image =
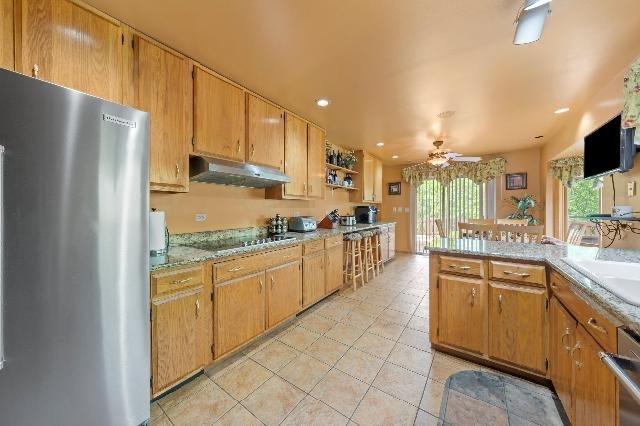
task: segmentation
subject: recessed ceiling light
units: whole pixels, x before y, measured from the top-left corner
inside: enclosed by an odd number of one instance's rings
[[[523,9],[526,11],[528,11],[536,8],[551,2],[553,0],[535,0],[532,2]]]
[[[567,107],[563,107],[554,111],[555,114],[560,114],[565,113],[571,110]]]
[[[397,159],[400,157],[398,155],[394,155],[393,154],[392,159]]]
[[[379,148],[380,147],[384,146],[384,142],[379,142],[376,144]]]
[[[317,106],[323,108],[328,106],[331,102],[331,100],[324,98],[320,98],[315,101]]]
[[[444,111],[437,114],[437,117],[442,118],[449,118],[455,115],[455,111],[447,110],[448,111]]]

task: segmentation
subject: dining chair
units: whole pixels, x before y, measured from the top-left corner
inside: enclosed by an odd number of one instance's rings
[[[471,224],[489,225],[493,225],[496,223],[494,219],[469,219],[465,222]]]
[[[529,220],[527,219],[497,219],[496,222],[499,225],[512,225],[525,226],[529,224]]]
[[[444,229],[444,227],[443,223],[441,219],[435,219],[435,223],[438,233],[441,238],[446,238],[448,237]]]
[[[534,226],[530,225],[496,225],[496,239],[500,241],[541,244],[544,230],[544,225],[538,225]]]
[[[458,224],[459,238],[466,239],[493,240],[495,237],[496,225],[490,224],[483,224],[467,223],[459,222]]]

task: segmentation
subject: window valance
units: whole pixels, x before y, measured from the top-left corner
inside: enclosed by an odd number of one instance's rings
[[[566,187],[571,187],[572,183],[583,178],[584,164],[584,156],[574,156],[550,161],[550,175],[557,179]]]
[[[635,136],[635,141],[640,143],[640,58],[638,58],[625,75],[624,80],[624,106],[622,114],[622,126],[626,128],[636,127]]]
[[[417,185],[427,180],[435,179],[445,186],[455,179],[461,177],[470,179],[477,183],[483,183],[492,180],[505,173],[506,160],[501,157],[493,159],[474,163],[468,162],[452,162],[448,167],[444,168],[435,167],[427,163],[423,163],[407,167],[402,170],[403,179],[408,183]]]

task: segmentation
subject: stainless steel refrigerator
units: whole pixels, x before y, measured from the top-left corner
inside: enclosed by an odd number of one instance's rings
[[[149,419],[150,337],[149,326],[148,237],[148,114],[72,90],[0,69],[0,278],[0,425],[138,425]]]

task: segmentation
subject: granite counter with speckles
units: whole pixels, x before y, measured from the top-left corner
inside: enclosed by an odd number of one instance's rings
[[[640,333],[640,307],[627,303],[609,291],[597,282],[589,278],[566,263],[563,259],[585,259],[640,263],[640,250],[602,249],[596,247],[566,246],[561,246],[542,244],[535,244],[513,243],[498,241],[469,240],[459,239],[436,239],[427,243],[426,247],[430,252],[471,256],[478,256],[520,260],[545,263],[570,281],[576,290],[597,309],[607,313],[618,319],[628,328]]]

